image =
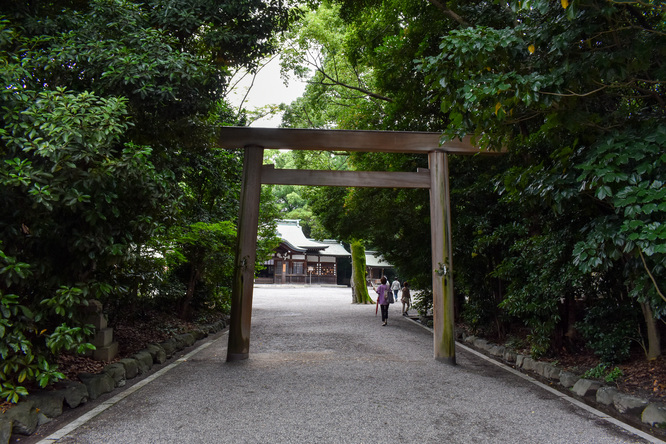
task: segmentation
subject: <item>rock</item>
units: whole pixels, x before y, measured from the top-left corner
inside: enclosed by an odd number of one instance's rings
[[[124,365],[121,363],[108,364],[110,365],[105,366],[103,372],[107,374],[113,378],[116,387],[123,387],[126,383],[126,371]]]
[[[8,444],[11,437],[12,427],[12,422],[11,420],[0,417],[0,444]]]
[[[137,360],[133,358],[124,358],[118,362],[123,365],[125,369],[125,375],[126,379],[132,379],[136,377],[139,373],[139,365]]]
[[[517,354],[516,357],[516,367],[519,368],[523,366],[524,362],[525,356],[521,354]]]
[[[470,345],[473,345],[475,340],[477,339],[477,337],[472,335],[470,335],[465,338],[464,342]]]
[[[555,366],[551,364],[545,364],[543,367],[542,372],[542,376],[550,380],[558,381],[560,379],[561,369],[560,369]]]
[[[643,411],[641,417],[641,421],[652,426],[662,427],[666,427],[666,404],[660,403],[650,403]]]
[[[529,357],[524,357],[522,364],[523,369],[528,371],[532,371],[536,370],[537,366],[537,362],[533,359]]]
[[[109,362],[115,358],[118,353],[119,346],[118,342],[111,342],[110,344],[103,346],[97,346],[96,350],[93,351],[93,359],[105,362]]]
[[[58,390],[64,394],[64,400],[67,405],[71,408],[75,408],[82,404],[87,402],[89,397],[88,391],[86,386],[79,382],[70,381],[66,381],[62,383],[63,388]]]
[[[613,400],[613,404],[618,412],[624,414],[636,415],[640,415],[643,411],[648,405],[648,400],[631,395],[621,393],[617,393]]]
[[[38,425],[38,413],[32,401],[28,400],[28,401],[21,402],[11,408],[3,414],[3,419],[10,421],[12,424],[12,433],[30,436],[35,431]]]
[[[174,354],[175,352],[179,350],[178,343],[174,338],[171,338],[166,341],[159,344],[164,350],[166,354],[167,358],[171,358]]]
[[[94,299],[90,299],[87,301],[87,305],[83,305],[84,312],[89,313],[102,313],[103,311],[103,304],[99,301]]]
[[[572,391],[579,396],[584,397],[591,396],[595,396],[597,392],[601,386],[601,382],[585,379],[580,379],[573,385]]]
[[[193,334],[189,333],[185,333],[175,336],[176,339],[184,344],[184,347],[181,348],[183,348],[191,346],[195,343],[195,338]]]
[[[613,404],[614,398],[618,392],[618,390],[612,387],[604,386],[599,389],[596,394],[596,401],[602,405],[609,406]]]
[[[194,336],[195,342],[206,337],[207,335],[207,333],[201,329],[196,329],[191,332],[191,334]]]
[[[151,355],[154,363],[159,364],[163,364],[167,359],[165,350],[160,346],[156,344],[149,344],[146,349]]]
[[[113,391],[115,387],[115,381],[109,374],[105,373],[98,374],[82,373],[78,375],[78,377],[88,390],[88,395],[90,400],[93,400],[106,393]]]
[[[153,359],[151,355],[148,351],[144,350],[135,354],[133,357],[137,362],[138,366],[139,374],[144,374],[148,372],[152,367],[153,363]]]
[[[46,415],[39,411],[37,411],[38,425],[39,426],[41,426],[48,423],[53,419],[51,418],[46,416]]]
[[[220,331],[226,328],[228,324],[227,320],[226,319],[222,319],[216,323],[215,326],[216,326],[216,330],[214,331]]]
[[[62,391],[56,390],[52,391],[43,391],[29,394],[29,400],[33,402],[38,411],[48,418],[54,418],[62,414],[63,406],[65,395]]]
[[[504,361],[509,362],[507,363],[512,363],[516,362],[517,358],[517,356],[515,352],[511,350],[505,350],[503,357]]]
[[[219,324],[218,323],[214,323],[206,326],[204,328],[207,334],[213,334],[220,330],[219,328]]]
[[[535,361],[534,368],[534,370],[538,375],[543,376],[544,376],[545,366],[548,365],[544,362],[539,361]]]
[[[566,388],[570,388],[574,386],[576,382],[580,379],[578,376],[573,373],[565,371],[560,372],[560,384]]]
[[[497,357],[503,357],[505,351],[505,347],[504,346],[500,346],[496,345],[491,347],[490,352],[491,355]]]
[[[478,349],[483,350],[488,346],[488,342],[484,339],[480,338],[476,338],[473,343],[473,346]]]

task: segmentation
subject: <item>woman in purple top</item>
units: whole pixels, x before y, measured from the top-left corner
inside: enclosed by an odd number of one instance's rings
[[[387,293],[390,289],[386,277],[381,277],[381,285],[377,287],[373,286],[373,290],[378,294],[377,303],[381,306],[382,320],[383,322],[382,327],[387,325],[388,316],[389,302],[387,297]]]

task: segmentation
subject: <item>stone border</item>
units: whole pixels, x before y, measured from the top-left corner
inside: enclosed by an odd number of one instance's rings
[[[8,444],[12,434],[29,436],[35,432],[38,426],[44,424],[61,415],[64,408],[68,407],[73,409],[125,385],[128,380],[148,373],[154,365],[163,364],[176,353],[193,345],[197,341],[225,329],[229,322],[223,319],[219,321],[188,333],[179,334],[159,344],[151,344],[131,357],[122,359],[118,362],[106,365],[99,374],[82,373],[77,376],[81,382],[65,381],[56,384],[55,389],[35,392],[0,416],[0,444]]]
[[[646,399],[620,392],[615,387],[607,386],[596,380],[584,379],[570,372],[565,371],[550,363],[535,360],[528,356],[518,354],[505,346],[494,344],[482,338],[462,334],[462,342],[487,355],[513,367],[517,370],[535,375],[550,383],[558,389],[596,408],[621,419],[625,422],[639,426],[657,437],[664,437],[666,425],[666,403],[651,402]]]

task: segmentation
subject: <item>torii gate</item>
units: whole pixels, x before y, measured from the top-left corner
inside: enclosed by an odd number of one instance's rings
[[[324,186],[395,188],[426,188],[430,190],[430,201],[432,252],[434,358],[455,365],[454,306],[452,272],[452,253],[448,162],[447,153],[462,154],[477,154],[482,152],[468,140],[440,143],[440,133],[416,132],[363,131],[224,127],[219,129],[218,144],[224,148],[244,149],[244,158],[233,289],[232,296],[227,361],[243,360],[249,357],[250,332],[260,195],[261,184],[282,184]],[[264,148],[300,150],[323,150],[428,154],[429,169],[415,172],[278,170],[271,165],[262,166]]]

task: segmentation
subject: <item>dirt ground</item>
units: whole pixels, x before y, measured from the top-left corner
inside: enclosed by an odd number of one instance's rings
[[[642,352],[637,351],[632,354],[631,360],[616,366],[623,372],[616,382],[618,389],[623,392],[633,394],[654,401],[666,402],[666,360],[664,356],[654,361],[648,361]],[[579,373],[595,367],[600,361],[590,352],[571,355],[559,356],[557,360],[560,368],[571,370],[575,373]]]

